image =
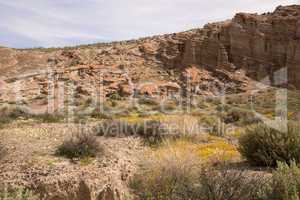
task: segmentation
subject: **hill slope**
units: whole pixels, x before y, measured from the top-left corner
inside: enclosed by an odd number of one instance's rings
[[[300,88],[300,72],[299,68],[300,60],[300,5],[283,7],[279,6],[274,12],[260,15],[255,14],[239,13],[231,20],[218,23],[207,24],[203,28],[184,32],[146,38],[137,40],[104,44],[87,45],[70,48],[58,49],[29,49],[25,50],[4,48],[0,48],[0,103],[13,102],[17,100],[32,104],[41,104],[40,100],[45,98],[50,93],[56,94],[60,87],[69,92],[72,87],[77,97],[86,98],[99,93],[101,97],[105,98],[117,93],[125,97],[135,94],[155,96],[169,95],[169,90],[175,94],[186,90],[187,84],[191,85],[190,90],[198,94],[211,95],[218,94],[226,85],[226,92],[237,93],[246,91],[252,87],[253,80],[265,79],[272,84],[280,84],[274,74],[277,70],[287,67],[288,71],[288,83],[290,87]]]

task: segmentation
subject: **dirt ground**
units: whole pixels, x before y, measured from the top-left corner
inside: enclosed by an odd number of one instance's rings
[[[130,137],[122,138],[111,138],[97,137],[99,144],[104,150],[104,153],[99,153],[96,158],[92,158],[83,160],[71,160],[56,156],[55,153],[56,147],[66,138],[70,137],[78,128],[76,125],[56,124],[35,124],[28,122],[16,122],[1,130],[1,142],[5,147],[6,155],[0,164],[0,179],[2,184],[17,185],[23,185],[37,190],[48,199],[85,199],[94,199],[102,195],[108,190],[115,195],[123,196],[128,194],[127,184],[128,178],[135,172],[139,155],[142,155],[145,148],[139,138]]]

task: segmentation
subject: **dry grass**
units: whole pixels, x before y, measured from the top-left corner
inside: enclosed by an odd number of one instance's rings
[[[258,176],[254,176],[250,177],[246,172],[223,169],[222,167],[229,162],[234,162],[239,159],[239,155],[235,147],[222,139],[208,136],[207,143],[199,144],[190,142],[183,140],[172,141],[156,149],[151,149],[146,156],[142,158],[140,171],[133,177],[130,185],[138,199],[147,200],[155,200],[159,199],[164,200],[180,200],[184,199],[195,200],[221,200],[225,199],[230,200],[250,199],[257,200],[256,196],[264,183]],[[214,166],[219,167],[214,170]]]
[[[150,151],[141,163],[141,171],[132,178],[131,185],[139,199],[176,199],[188,199],[192,196],[196,197],[197,193],[195,184],[198,179],[200,172],[200,161],[196,151],[186,146],[183,148],[179,148],[172,146],[171,146],[154,151]]]
[[[197,154],[198,158],[200,159],[203,164],[216,165],[228,163],[233,162],[238,162],[241,160],[240,155],[238,151],[236,146],[231,144],[226,140],[221,138],[210,136],[208,136],[202,135],[201,140],[199,136],[197,139],[199,140],[186,140],[185,138],[174,141],[167,143],[167,146],[169,146],[179,151],[187,149],[189,149]],[[165,151],[164,148],[161,148],[156,151]],[[202,143],[198,142],[202,140]],[[168,149],[165,150],[168,151]]]

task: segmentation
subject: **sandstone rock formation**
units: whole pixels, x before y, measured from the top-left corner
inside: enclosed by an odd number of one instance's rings
[[[189,64],[194,64],[205,67],[213,70],[217,68],[227,69],[232,71],[236,69],[244,69],[249,77],[258,80],[268,77],[270,78],[270,83],[276,84],[276,77],[273,76],[274,72],[282,68],[288,68],[288,84],[291,84],[298,88],[300,87],[299,76],[300,71],[298,66],[300,57],[300,6],[294,5],[285,7],[279,6],[274,13],[268,13],[260,15],[256,14],[239,13],[230,21],[219,23],[208,24],[203,29],[195,30],[193,34],[186,39],[185,37],[179,44],[178,40],[170,43],[166,48],[163,46],[161,52],[166,52],[167,49],[172,49],[176,46],[178,51],[169,51],[166,56],[163,53],[163,59],[171,66],[185,66]]]

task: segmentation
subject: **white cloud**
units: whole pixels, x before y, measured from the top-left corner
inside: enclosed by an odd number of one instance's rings
[[[30,39],[36,41],[42,46],[60,46],[99,41],[119,40],[130,39],[150,35],[183,31],[191,28],[200,27],[206,23],[218,20],[224,20],[230,18],[237,12],[258,12],[273,11],[276,6],[299,3],[299,0],[226,0],[228,1],[220,0],[152,0],[87,0],[83,1],[77,0],[16,0],[12,1],[0,0],[0,32],[7,31],[19,34],[20,44],[22,39]],[[0,34],[0,45],[2,39],[10,46],[10,38],[2,38]],[[16,44],[16,37],[11,44]],[[17,47],[23,47],[21,44]]]

